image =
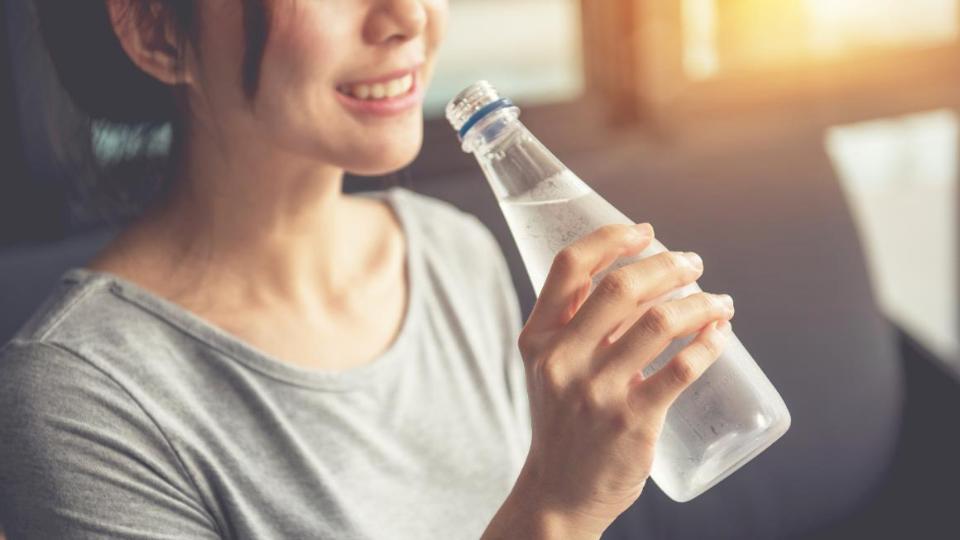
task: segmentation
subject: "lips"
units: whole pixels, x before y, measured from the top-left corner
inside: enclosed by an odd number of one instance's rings
[[[410,91],[414,83],[414,76],[412,72],[408,72],[402,76],[381,82],[367,83],[357,83],[338,86],[338,91],[345,94],[361,100],[371,100],[390,99],[405,94]]]
[[[338,101],[355,113],[367,115],[384,116],[394,115],[411,110],[421,103],[423,95],[423,90],[418,70],[420,65],[416,67],[397,71],[376,78],[339,84],[336,87]]]

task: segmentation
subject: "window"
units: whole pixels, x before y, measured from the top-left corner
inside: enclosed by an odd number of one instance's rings
[[[826,145],[859,228],[872,276],[875,293],[884,312],[943,358],[960,358],[960,342],[957,306],[957,247],[956,214],[957,152],[960,142],[957,114],[950,108],[838,126],[827,130]]]
[[[693,79],[703,79],[725,71],[734,71],[809,61],[826,60],[874,50],[909,47],[918,48],[947,44],[955,41],[958,35],[958,0],[766,0],[684,0],[684,65],[687,75]]]

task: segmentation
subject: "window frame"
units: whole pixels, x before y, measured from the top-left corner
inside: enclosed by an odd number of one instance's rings
[[[960,69],[946,70],[943,66],[960,66],[960,39],[944,45],[923,47],[901,45],[854,52],[841,57],[793,61],[783,66],[761,66],[733,71],[724,71],[705,79],[693,80],[685,73],[683,53],[683,2],[662,2],[658,0],[583,0],[584,36],[604,35],[603,39],[584,39],[584,62],[587,67],[588,91],[613,109],[615,116],[640,122],[655,120],[658,125],[682,125],[700,118],[744,114],[781,114],[785,110],[793,110],[807,121],[818,120],[825,125],[862,120],[960,104]],[[617,25],[605,26],[611,20],[618,20]],[[907,89],[902,81],[911,81]]]

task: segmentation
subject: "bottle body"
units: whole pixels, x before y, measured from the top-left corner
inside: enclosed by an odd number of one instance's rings
[[[606,224],[634,224],[563,165],[518,120],[519,111],[506,100],[500,99],[487,83],[477,83],[456,98],[448,108],[448,117],[460,133],[465,151],[474,153],[501,207],[538,297],[556,253],[572,242]],[[651,477],[670,498],[680,502],[691,500],[731,474],[782,436],[790,426],[790,416],[782,398],[734,334],[719,359],[677,398],[669,410],[655,452]],[[656,372],[696,336],[692,335],[674,341],[643,370],[646,377]],[[637,257],[621,258],[593,279],[594,288],[612,270],[667,250],[659,241],[655,241]],[[686,296],[701,290],[695,282],[656,299],[655,303]]]

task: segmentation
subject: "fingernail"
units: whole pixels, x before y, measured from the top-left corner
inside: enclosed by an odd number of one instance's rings
[[[693,268],[699,271],[703,269],[703,262],[701,257],[697,254],[693,252],[684,252],[683,255]]]
[[[733,298],[728,294],[717,295],[719,299],[726,309],[728,313],[732,315],[735,311]]]
[[[645,240],[653,236],[653,230],[652,226],[648,223],[642,223],[635,226],[631,235],[631,239],[637,242]]]
[[[725,334],[729,334],[732,330],[732,326],[730,322],[725,320],[717,321],[716,327],[719,331]]]

